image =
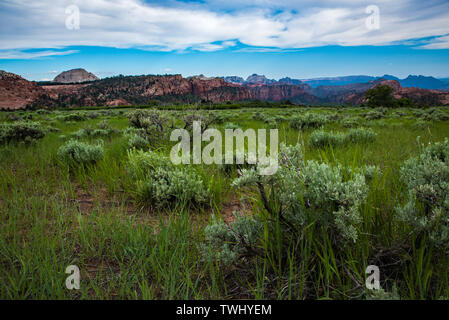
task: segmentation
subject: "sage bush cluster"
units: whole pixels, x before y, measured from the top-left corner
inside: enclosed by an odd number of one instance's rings
[[[59,148],[57,153],[58,157],[62,162],[72,166],[88,165],[92,165],[96,163],[104,157],[104,151],[101,140],[97,145],[90,144],[73,139],[68,141]]]
[[[406,185],[408,196],[405,205],[398,207],[397,210],[398,218],[412,226],[414,233],[428,236],[434,244],[442,248],[447,251],[449,250],[449,141],[447,138],[442,142],[437,143],[425,147],[419,155],[411,158],[404,163],[400,170],[400,175],[401,179]]]
[[[139,136],[147,140],[150,145],[155,146],[161,145],[163,142],[168,140],[170,132],[169,128],[173,126],[170,123],[170,119],[158,110],[153,109],[149,110],[138,110],[128,114],[128,118],[130,122],[131,127],[139,130]]]
[[[169,158],[152,151],[145,152],[142,150],[133,149],[128,151],[129,166],[129,171],[135,182],[136,192],[136,197],[140,202],[147,203],[156,207],[170,206],[177,203],[193,205],[201,205],[206,203],[209,199],[209,192],[202,179],[191,167],[183,167],[173,165]]]
[[[201,248],[206,257],[215,259],[223,266],[229,266],[236,263],[241,259],[245,257],[251,257],[256,250],[264,230],[264,224],[259,218],[252,216],[242,216],[232,212],[236,216],[236,220],[227,224],[213,216],[210,224],[205,227],[205,240]]]
[[[445,121],[449,120],[449,115],[445,112],[438,108],[429,108],[427,111],[422,114],[422,118],[426,121]]]
[[[58,115],[56,118],[56,120],[67,122],[70,121],[83,121],[87,120],[87,117],[85,113],[77,112],[73,112],[75,113],[71,113],[63,115]]]
[[[300,129],[315,128],[321,127],[329,121],[327,117],[324,115],[309,112],[309,113],[302,114],[293,116],[290,121],[290,125],[292,128],[300,130]]]
[[[358,127],[359,125],[359,118],[344,118],[340,123],[342,127],[347,128],[351,128]]]
[[[322,148],[330,146],[335,147],[358,143],[364,143],[373,142],[377,134],[370,129],[360,128],[350,129],[347,133],[339,132],[327,132],[321,129],[313,132],[309,139],[309,146],[317,148]]]
[[[295,235],[299,236],[308,227],[313,225],[322,236],[329,235],[336,249],[357,241],[359,236],[358,230],[361,222],[360,206],[365,200],[368,194],[368,187],[365,175],[374,175],[377,169],[373,167],[368,167],[360,169],[349,169],[312,160],[308,161],[304,160],[302,145],[290,146],[281,143],[279,158],[279,168],[275,174],[268,176],[260,175],[257,168],[242,169],[239,177],[233,181],[232,186],[236,188],[254,188],[259,191],[260,198],[267,215],[261,214],[257,217],[241,218],[228,226],[215,220],[206,228],[206,247],[213,251],[215,256],[228,263],[233,262],[243,255],[257,252],[256,247],[250,245],[262,241],[263,230],[268,231],[273,230],[278,222],[287,230],[281,234],[286,238]],[[254,248],[249,251],[248,246]],[[240,228],[240,224],[246,226]]]
[[[46,132],[45,128],[38,122],[17,121],[17,122],[0,124],[0,143],[19,142],[30,143],[37,140],[41,139],[45,136]]]
[[[109,125],[107,121],[101,121],[97,126],[97,128],[93,128],[92,126],[87,126],[71,134],[71,137],[79,139],[89,137],[93,138],[106,137],[110,136],[114,134],[118,134],[119,130],[113,128]]]

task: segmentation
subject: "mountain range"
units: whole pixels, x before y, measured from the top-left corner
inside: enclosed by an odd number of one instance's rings
[[[356,105],[364,103],[365,91],[382,84],[392,87],[395,98],[408,98],[417,104],[434,105],[442,105],[449,104],[449,91],[424,89],[415,87],[405,87],[401,85],[401,80],[391,76],[367,78],[369,76],[356,76],[333,78],[326,78],[313,81],[324,81],[318,86],[305,80],[293,79],[287,77],[279,80],[268,79],[262,75],[253,74],[245,80],[239,77],[206,77],[202,75],[184,78],[180,75],[156,75],[122,76],[93,80],[93,74],[75,69],[64,72],[64,81],[76,81],[68,83],[62,83],[59,76],[52,82],[32,82],[12,73],[0,71],[0,109],[7,109],[11,110],[27,108],[88,106],[147,105],[156,99],[160,103],[170,103],[177,102],[186,103],[207,102],[220,103],[232,101],[284,101],[288,100],[296,104],[318,105],[327,104]],[[410,76],[403,80],[412,83],[426,80],[435,82],[435,78]],[[342,85],[335,85],[335,83],[345,83]]]
[[[364,75],[354,75],[338,77],[313,78],[311,79],[292,79],[288,77],[277,80],[267,78],[263,75],[253,74],[245,80],[243,77],[233,76],[223,77],[227,82],[244,85],[266,85],[279,83],[280,84],[292,84],[297,85],[302,84],[306,84],[314,88],[321,86],[340,86],[361,83],[366,83],[380,79],[391,80],[396,80],[404,87],[414,87],[423,89],[444,90],[449,90],[449,78],[439,79],[430,76],[416,75],[409,75],[407,78],[401,79],[392,75],[385,74],[385,75],[377,77]]]

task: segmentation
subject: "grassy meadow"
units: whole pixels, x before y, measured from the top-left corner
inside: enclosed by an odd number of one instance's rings
[[[441,241],[436,241],[435,232],[445,221],[420,230],[400,217],[399,209],[407,203],[409,189],[400,172],[406,160],[421,155],[426,146],[444,142],[449,135],[449,107],[439,107],[424,109],[384,109],[333,107],[241,108],[197,110],[192,107],[159,110],[124,108],[88,110],[43,110],[0,113],[0,123],[4,126],[30,122],[45,135],[36,139],[34,132],[25,138],[12,129],[0,145],[0,299],[361,299],[449,299],[449,254],[443,244],[448,229],[442,229]],[[278,128],[280,141],[301,151],[305,170],[301,192],[288,194],[287,176],[292,186],[298,186],[288,170],[278,181],[260,180],[236,181],[250,166],[191,165],[173,166],[164,161],[174,144],[168,138],[172,128],[185,127],[193,118],[209,121],[209,125],[224,132],[225,128]],[[80,290],[67,290],[65,269],[70,265],[77,265],[82,273]],[[367,265],[379,266],[381,290],[368,290],[365,286]],[[312,181],[321,181],[320,172],[338,172],[342,177],[327,176],[321,190],[315,190]],[[336,191],[319,197],[330,186]],[[362,173],[361,168],[371,168],[372,174]],[[423,216],[429,213],[416,204]]]

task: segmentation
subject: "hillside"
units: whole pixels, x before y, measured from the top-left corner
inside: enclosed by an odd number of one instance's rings
[[[43,88],[42,88],[34,82],[31,82],[15,74],[7,72],[0,70],[0,109],[14,110],[24,108],[28,105],[32,103],[37,99],[42,96],[45,92]]]

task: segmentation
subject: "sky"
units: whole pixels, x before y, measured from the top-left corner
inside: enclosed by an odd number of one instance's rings
[[[51,80],[60,72],[74,68],[84,68],[102,78],[116,75],[167,74],[218,76],[240,75],[245,78],[254,73],[277,79],[287,76],[300,79],[364,74],[375,76],[390,74],[403,78],[410,74],[449,78],[449,0],[378,0],[339,1],[323,0],[191,0],[187,1],[97,0],[0,0],[0,69],[18,74],[30,80]]]

